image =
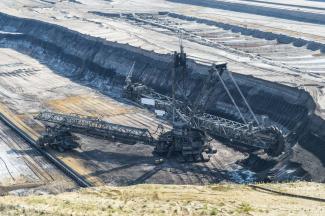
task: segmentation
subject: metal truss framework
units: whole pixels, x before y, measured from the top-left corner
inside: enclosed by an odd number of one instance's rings
[[[197,121],[197,125],[202,128],[206,129],[210,133],[214,135],[218,136],[234,141],[250,146],[257,147],[255,148],[269,149],[273,143],[274,143],[278,140],[271,135],[268,135],[262,132],[266,132],[265,128],[259,127],[255,127],[250,124],[245,124],[233,121],[219,117],[207,114],[198,115],[194,116],[194,121]]]
[[[205,113],[196,114],[191,118],[186,112],[191,110],[190,108],[185,106],[181,101],[177,101],[176,106],[176,112],[179,118],[183,119],[185,121],[189,122],[198,128],[201,128],[207,131],[212,135],[222,137],[227,139],[233,141],[257,148],[266,149],[270,148],[277,143],[279,138],[277,133],[271,128],[266,128],[262,126],[254,126],[253,124],[247,123],[246,124],[230,120],[220,117]],[[165,109],[170,110],[172,109],[172,98],[155,92],[152,89],[150,93],[146,92],[147,93],[141,95],[141,97],[148,98],[155,100],[157,104],[165,104]]]
[[[95,118],[91,117],[78,115],[74,114],[73,115],[69,114],[69,115],[62,114],[49,112],[45,111],[38,114],[35,119],[45,122],[51,123],[65,127],[69,129],[69,131],[79,133],[97,136],[105,138],[113,138],[124,139],[128,140],[135,141],[151,142],[153,139],[148,129],[138,128],[120,125],[115,124]]]

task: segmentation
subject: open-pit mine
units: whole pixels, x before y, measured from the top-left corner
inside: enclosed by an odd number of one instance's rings
[[[163,184],[202,185],[223,182],[245,183],[262,182],[303,181],[325,182],[325,3],[321,1],[309,1],[297,0],[284,3],[278,0],[262,1],[228,0],[151,0],[0,0],[0,182],[2,193],[10,191],[20,194],[31,193],[57,193],[83,187],[110,185],[121,186],[146,183]]]

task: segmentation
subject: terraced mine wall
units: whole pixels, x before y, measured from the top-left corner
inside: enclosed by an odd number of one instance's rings
[[[296,11],[287,9],[267,7],[266,6],[250,5],[240,3],[211,0],[202,1],[198,0],[169,0],[167,1],[178,3],[193,5],[205,7],[214,8],[225,10],[233,11],[252,14],[267,16],[272,17],[285,19],[304,22],[320,24],[325,24],[325,14],[318,14],[310,12],[304,11]],[[308,8],[311,9],[323,10],[323,8],[315,8]],[[290,5],[285,5],[288,6]],[[304,7],[307,8],[309,7]]]
[[[319,50],[324,53],[325,53],[325,44],[318,42],[312,41],[302,38],[269,32],[265,32],[257,29],[252,29],[235,25],[219,22],[213,20],[209,20],[195,17],[187,16],[181,14],[165,12],[161,12],[158,14],[163,15],[167,15],[172,17],[181,19],[189,21],[194,21],[198,23],[202,23],[207,25],[214,26],[237,33],[241,33],[243,35],[252,36],[256,38],[260,38],[268,40],[276,40],[280,43],[287,44],[291,43],[295,46],[297,47],[306,46],[307,49],[315,51],[315,50]]]
[[[172,56],[154,53],[124,44],[120,44],[85,35],[60,26],[39,21],[14,17],[4,14],[0,14],[0,24],[2,33],[0,35],[0,47],[14,49],[38,60],[59,74],[66,76],[75,81],[99,90],[107,94],[118,93],[123,87],[125,76],[135,60],[136,63],[134,74],[134,80],[142,82],[162,93],[169,93],[171,81]],[[257,115],[268,115],[272,121],[279,123],[290,131],[290,140],[292,145],[297,143],[307,149],[319,160],[325,163],[325,155],[321,152],[325,152],[325,121],[315,114],[317,107],[312,97],[306,91],[262,80],[249,76],[234,74],[242,90]],[[232,108],[231,102],[220,84],[216,84],[215,90],[207,99],[206,107],[208,112],[234,119],[238,118]],[[193,72],[187,84],[189,98],[201,97],[198,93],[210,66],[202,64],[190,60],[189,66]],[[246,111],[234,86],[226,76],[225,81],[238,102],[242,110]],[[310,176],[314,180],[323,181],[318,177]]]

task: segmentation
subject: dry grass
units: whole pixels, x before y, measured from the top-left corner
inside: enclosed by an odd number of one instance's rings
[[[298,215],[325,215],[325,203],[318,202],[304,199],[288,197],[257,191],[247,186],[227,184],[218,184],[220,185],[202,186],[185,186],[163,185],[142,185],[126,187],[104,187],[85,189],[75,192],[61,194],[57,195],[29,196],[25,197],[7,196],[0,198],[0,209],[1,215],[187,215]],[[300,183],[277,184],[267,184],[262,186],[301,195],[305,195],[317,197],[325,197],[325,185],[321,184],[298,182]]]

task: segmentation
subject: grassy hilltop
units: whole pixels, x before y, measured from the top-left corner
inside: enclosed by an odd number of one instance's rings
[[[227,184],[217,184],[208,186],[186,186],[164,185],[141,185],[125,187],[105,187],[82,189],[78,191],[64,193],[56,195],[47,195],[17,196],[9,195],[0,197],[0,207],[1,215],[97,215],[185,215],[281,215],[285,216],[290,215],[325,215],[325,203],[320,201],[303,198],[292,197],[258,189],[243,185]],[[259,184],[258,186],[274,190],[278,192],[320,198],[325,198],[325,184],[299,182],[297,183],[271,184]]]

